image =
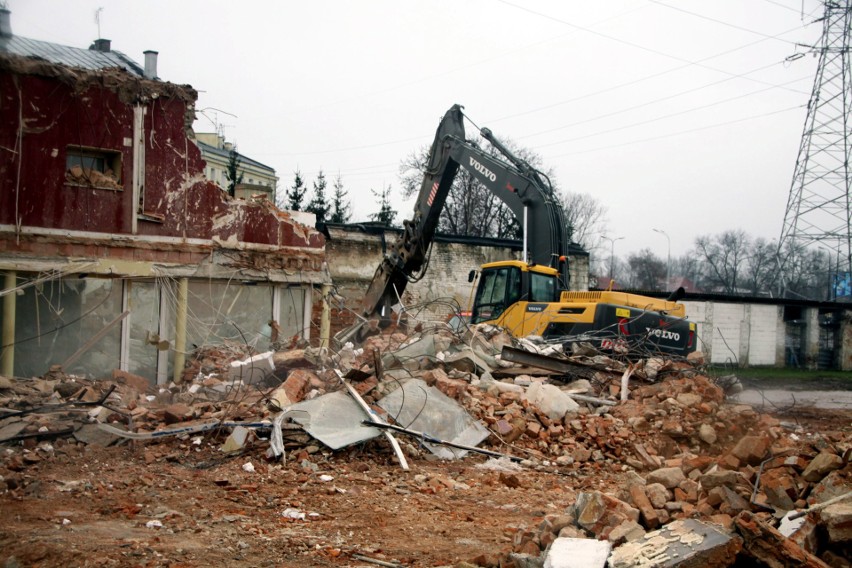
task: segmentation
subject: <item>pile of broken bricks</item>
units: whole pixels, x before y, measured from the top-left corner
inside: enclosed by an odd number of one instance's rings
[[[494,326],[475,326],[461,334],[439,329],[415,334],[389,333],[368,338],[361,346],[346,345],[336,350],[309,348],[263,353],[232,346],[203,347],[187,364],[180,384],[153,386],[145,379],[116,369],[109,381],[66,376],[58,368],[42,378],[24,380],[0,378],[0,442],[9,448],[3,466],[15,472],[49,456],[41,446],[53,437],[71,436],[80,444],[116,445],[134,439],[183,436],[200,428],[219,427],[229,450],[265,449],[269,459],[286,459],[286,453],[320,442],[333,450],[374,438],[377,459],[386,459],[392,434],[382,424],[421,434],[421,447],[444,459],[458,459],[478,451],[521,469],[505,476],[507,485],[526,468],[554,472],[583,489],[598,480],[612,480],[618,494],[584,489],[562,514],[547,515],[533,526],[515,531],[511,551],[480,556],[474,563],[481,566],[576,566],[577,557],[587,559],[582,566],[729,566],[740,560],[770,565],[849,566],[852,544],[852,437],[849,431],[803,433],[728,397],[717,381],[704,374],[700,353],[685,360],[662,356],[638,360],[604,355],[583,344],[567,353],[541,342],[513,339]],[[450,410],[466,421],[460,437],[437,436],[429,411],[437,421]],[[518,348],[544,358],[544,367],[514,364],[507,349]],[[262,436],[276,424],[288,433],[275,452],[274,436]],[[337,422],[342,407],[351,403],[354,422]],[[326,432],[316,429],[332,413]],[[367,406],[362,414],[353,398]],[[247,437],[243,425],[257,433]],[[419,422],[405,418],[409,410]]]

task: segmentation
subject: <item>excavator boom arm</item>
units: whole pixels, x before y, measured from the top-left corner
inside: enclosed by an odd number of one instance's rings
[[[562,261],[568,254],[569,237],[562,206],[543,176],[525,161],[515,156],[485,128],[479,132],[510,161],[505,161],[482,150],[475,144],[466,140],[461,105],[454,105],[444,116],[437,130],[431,150],[412,219],[404,221],[403,233],[389,249],[374,276],[362,302],[360,314],[366,318],[376,313],[388,314],[387,309],[398,301],[410,278],[424,268],[428,249],[433,239],[440,215],[459,168],[463,167],[476,179],[502,200],[519,220],[528,219],[528,249],[531,262],[561,269],[563,286],[567,288],[568,278],[567,263]]]

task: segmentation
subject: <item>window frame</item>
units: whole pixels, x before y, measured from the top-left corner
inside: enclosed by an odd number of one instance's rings
[[[123,152],[114,150],[78,145],[67,145],[65,156],[65,184],[71,186],[116,191],[124,191],[123,167]],[[87,160],[102,160],[102,169],[88,168],[83,167]],[[91,174],[85,174],[86,170],[99,172],[104,181],[98,183],[91,179]],[[83,175],[73,175],[72,170],[75,166],[83,170]],[[108,182],[107,170],[111,170],[114,181]],[[73,158],[77,159],[72,163]]]

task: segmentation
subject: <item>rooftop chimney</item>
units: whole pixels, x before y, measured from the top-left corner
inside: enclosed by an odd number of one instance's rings
[[[12,37],[12,32],[10,20],[10,16],[11,12],[7,9],[3,8],[0,8],[0,37]]]
[[[158,51],[147,50],[143,52],[145,57],[144,66],[144,77],[152,80],[157,78],[157,71]]]
[[[111,40],[107,39],[96,39],[93,43],[89,48],[91,50],[107,53],[111,51]]]

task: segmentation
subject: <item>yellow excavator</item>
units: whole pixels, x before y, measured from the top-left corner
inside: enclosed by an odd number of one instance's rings
[[[424,268],[441,211],[459,168],[465,169],[506,204],[523,226],[523,259],[489,263],[482,266],[471,312],[471,323],[494,323],[515,336],[539,335],[550,341],[572,342],[587,341],[604,350],[637,349],[684,355],[695,350],[695,324],[686,320],[685,309],[676,294],[665,300],[615,291],[583,292],[570,291],[567,257],[570,243],[570,233],[561,204],[547,177],[500,143],[486,127],[478,132],[504,156],[505,160],[492,155],[465,139],[462,106],[454,105],[441,120],[432,146],[412,219],[404,221],[404,231],[389,249],[376,271],[360,307],[360,313],[366,320],[376,315],[388,317],[409,281]],[[357,330],[350,328],[337,335],[338,342],[356,336]]]

